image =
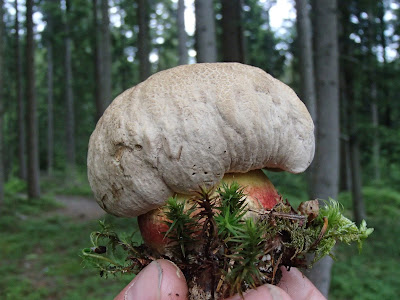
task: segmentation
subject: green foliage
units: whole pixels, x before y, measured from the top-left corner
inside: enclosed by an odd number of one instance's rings
[[[95,299],[112,298],[131,280],[133,276],[124,276],[116,278],[110,277],[104,285],[104,279],[94,275],[91,271],[83,268],[78,249],[87,246],[87,230],[95,230],[97,222],[82,222],[70,218],[58,216],[53,214],[54,205],[50,205],[50,201],[42,198],[31,201],[10,194],[6,199],[0,220],[0,226],[2,233],[0,237],[0,256],[2,260],[0,264],[0,291],[1,299],[9,300],[20,299],[45,299],[49,298],[60,299]],[[105,221],[113,223],[117,231],[131,231],[137,227],[136,219],[124,219],[107,216]],[[41,201],[49,204],[39,205]]]
[[[325,206],[321,207],[317,220],[323,225],[325,217],[327,220],[327,227],[323,237],[318,245],[317,244],[316,255],[314,261],[317,261],[325,255],[332,255],[331,252],[337,241],[343,242],[349,244],[352,242],[357,242],[359,251],[361,251],[363,241],[373,232],[373,228],[367,228],[365,220],[363,220],[359,228],[357,228],[356,224],[344,216],[339,202],[332,199],[325,202]]]
[[[13,177],[6,182],[4,186],[5,192],[6,194],[11,195],[25,192],[27,187],[27,185],[26,181],[24,181],[18,178]]]
[[[346,299],[362,300],[385,299],[392,299],[397,297],[400,293],[400,288],[398,284],[398,280],[400,273],[398,266],[400,263],[397,238],[400,234],[400,193],[388,187],[381,188],[373,187],[367,187],[363,189],[363,194],[366,204],[368,220],[369,225],[374,226],[374,233],[363,247],[362,255],[357,255],[358,251],[355,247],[348,247],[342,244],[337,245],[335,249],[335,255],[338,259],[333,266],[331,290],[329,299],[337,300]],[[346,210],[351,207],[351,200],[347,193],[340,197]]]
[[[230,185],[223,183],[222,186],[217,190],[221,198],[221,205],[216,208],[221,212],[215,216],[215,220],[218,226],[218,235],[224,240],[228,239],[233,236],[238,236],[242,228],[243,221],[243,217],[247,212],[245,200],[243,190],[235,181]]]
[[[196,205],[194,204],[189,208],[185,208],[185,202],[179,202],[176,197],[170,197],[167,202],[165,213],[168,220],[164,222],[169,226],[169,228],[165,235],[167,237],[177,244],[178,244],[181,251],[182,256],[186,258],[185,249],[192,244],[197,241],[194,237],[194,233],[200,229],[198,224],[199,218],[193,215],[196,209]]]
[[[252,288],[255,288],[261,284],[263,275],[258,268],[258,262],[264,254],[264,251],[266,242],[264,236],[264,228],[250,218],[246,220],[238,230],[235,236],[229,239],[229,242],[234,242],[233,246],[230,250],[232,254],[226,256],[234,262],[227,272],[226,279],[230,286],[231,287],[230,294],[238,293],[242,295],[242,286],[244,282]]]

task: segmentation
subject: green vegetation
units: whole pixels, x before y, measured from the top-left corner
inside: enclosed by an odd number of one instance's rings
[[[353,222],[343,216],[340,204],[331,198],[324,207],[318,209],[318,201],[303,201],[298,210],[300,214],[288,203],[278,199],[273,209],[256,211],[249,209],[242,187],[235,182],[229,185],[224,183],[217,191],[203,189],[189,200],[182,202],[175,197],[170,197],[164,209],[167,222],[160,215],[160,221],[168,225],[164,236],[170,240],[164,243],[167,251],[156,253],[152,245],[138,243],[133,234],[128,238],[124,239],[112,228],[101,221],[101,230],[91,233],[91,247],[83,250],[84,260],[99,269],[101,275],[136,273],[155,259],[160,258],[168,258],[181,268],[186,277],[190,293],[212,293],[216,298],[221,299],[245,292],[249,287],[254,288],[266,283],[278,284],[281,275],[279,266],[306,268],[308,264],[306,258],[306,254],[315,254],[313,263],[330,254],[337,241],[346,243],[357,242],[361,251],[362,242],[374,231],[367,228],[364,220],[358,229]],[[205,265],[213,274],[204,280],[201,275]],[[155,220],[152,226],[159,226]],[[214,283],[219,282],[218,287]]]
[[[347,299],[361,300],[384,299],[396,299],[400,293],[400,287],[398,283],[398,279],[400,275],[400,271],[398,267],[400,263],[399,246],[398,237],[400,234],[400,191],[389,188],[365,187],[363,191],[368,217],[368,225],[375,229],[374,233],[365,244],[362,250],[362,254],[357,256],[358,252],[357,247],[351,247],[343,245],[338,245],[335,251],[335,256],[338,258],[333,267],[330,299],[336,300]],[[349,194],[346,193],[341,195],[340,199],[349,215],[351,210],[351,200]]]
[[[2,259],[0,265],[0,292],[1,298],[6,300],[25,299],[35,300],[50,299],[110,299],[118,293],[120,289],[130,281],[131,277],[108,278],[105,285],[105,280],[83,265],[79,250],[88,244],[88,233],[98,227],[98,220],[84,222],[51,213],[56,209],[60,207],[51,196],[47,196],[31,201],[27,200],[23,195],[24,190],[16,180],[10,180],[6,187],[6,201],[0,221],[1,234],[0,239],[0,255]],[[136,219],[123,219],[106,216],[106,220],[113,223],[119,231],[130,231],[137,226]]]
[[[2,260],[0,267],[0,293],[4,299],[102,299],[111,298],[119,292],[121,288],[131,280],[132,276],[100,277],[98,272],[91,268],[86,268],[82,261],[80,250],[90,244],[88,234],[98,228],[98,221],[78,222],[72,218],[54,215],[52,211],[61,207],[49,196],[31,202],[24,198],[24,186],[17,180],[9,180],[6,187],[6,201],[3,215],[0,221],[2,232],[0,236],[0,256]],[[400,291],[397,281],[400,271],[397,267],[400,263],[397,238],[400,234],[400,192],[388,187],[369,186],[363,189],[368,215],[368,225],[374,228],[375,232],[364,245],[360,256],[356,244],[351,246],[339,244],[335,251],[336,261],[333,268],[332,285],[330,299],[388,299],[397,297]],[[131,233],[137,230],[136,219],[127,219],[108,216],[105,219],[107,223],[113,223],[115,231]],[[344,193],[339,196],[347,217],[351,217],[351,201],[349,193]],[[295,182],[292,189],[303,193],[304,188]],[[289,191],[285,193],[285,198],[293,199]],[[279,181],[290,186],[283,178]],[[55,192],[49,188],[48,193]],[[81,186],[87,185],[84,180]],[[302,183],[303,179],[295,179]],[[56,188],[61,190],[62,186]],[[299,201],[305,199],[300,197]]]

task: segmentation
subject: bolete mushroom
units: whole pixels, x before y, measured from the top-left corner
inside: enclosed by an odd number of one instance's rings
[[[117,232],[108,232],[107,226],[102,222],[102,231],[91,234],[92,247],[83,249],[83,256],[100,268],[100,274],[136,273],[158,258],[172,259],[182,271],[188,284],[189,299],[223,299],[266,283],[277,284],[281,275],[280,266],[307,268],[306,254],[314,254],[314,262],[329,254],[337,241],[362,243],[373,231],[363,220],[359,228],[340,213],[340,205],[334,200],[327,201],[324,207],[318,208],[318,200],[306,201],[296,210],[280,196],[261,169],[281,170],[296,173],[304,171],[312,161],[314,153],[314,125],[306,108],[290,88],[258,68],[236,63],[207,63],[181,66],[160,72],[118,96],[104,113],[90,139],[88,155],[88,177],[98,203],[105,211],[118,216],[137,217],[145,245],[119,238]],[[110,259],[118,249],[126,252],[126,263],[122,265]],[[111,245],[110,249],[99,244],[99,240]]]
[[[206,63],[181,66],[157,73],[143,82],[119,95],[104,113],[90,139],[88,155],[88,174],[91,187],[100,206],[111,214],[128,217],[138,216],[162,205],[168,197],[175,194],[190,194],[202,185],[213,186],[219,183],[225,174],[242,173],[263,168],[283,170],[295,173],[303,172],[311,163],[314,153],[314,125],[306,107],[289,87],[258,68],[236,63]]]
[[[180,66],[157,73],[138,85],[124,92],[113,101],[99,121],[90,139],[88,155],[88,173],[89,181],[97,201],[102,208],[113,215],[128,217],[147,215],[151,219],[151,211],[164,205],[168,198],[176,194],[190,196],[201,187],[217,186],[221,181],[239,180],[248,195],[266,208],[272,208],[276,203],[278,195],[266,176],[261,180],[262,168],[288,171],[294,173],[303,172],[311,163],[314,153],[314,125],[308,111],[292,89],[259,68],[237,63],[205,63]],[[141,230],[147,243],[157,243],[157,237],[151,234],[147,237]],[[142,228],[154,228],[151,223],[140,222]]]

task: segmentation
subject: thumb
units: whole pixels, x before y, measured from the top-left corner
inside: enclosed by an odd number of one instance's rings
[[[167,300],[182,300],[187,299],[188,291],[184,275],[178,267],[170,261],[161,259],[152,262],[137,275],[120,293],[114,300]]]

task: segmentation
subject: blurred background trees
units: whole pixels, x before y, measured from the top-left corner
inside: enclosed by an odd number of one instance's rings
[[[73,181],[75,174],[85,174],[88,139],[98,119],[115,96],[158,71],[181,64],[199,62],[238,61],[259,67],[293,87],[307,105],[316,124],[317,147],[315,160],[309,172],[309,189],[302,184],[301,189],[310,191],[309,198],[338,197],[339,192],[348,191],[352,196],[352,211],[357,222],[369,217],[363,194],[363,186],[399,188],[400,181],[400,86],[397,82],[399,76],[400,0],[320,0],[316,1],[298,0],[275,1],[271,0],[154,0],[150,1],[104,0],[0,0],[3,15],[0,14],[0,150],[0,204],[4,192],[3,183],[12,183],[16,178],[27,184],[27,193],[33,201],[40,201],[41,190],[40,182],[59,175]],[[289,4],[292,16],[282,22],[279,28],[271,25],[271,14],[276,5],[283,2]],[[329,287],[329,267],[324,266],[326,278],[319,273],[315,278],[326,295]]]

